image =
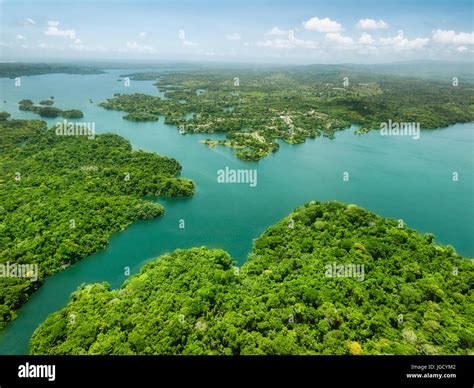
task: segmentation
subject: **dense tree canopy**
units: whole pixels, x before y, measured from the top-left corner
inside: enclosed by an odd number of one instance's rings
[[[239,270],[225,251],[202,248],[175,251],[145,265],[140,273],[128,279],[120,289],[110,291],[107,284],[86,285],[77,290],[65,308],[49,316],[32,336],[31,354],[225,354],[229,355],[266,354],[470,354],[474,351],[473,294],[473,262],[457,255],[452,247],[436,245],[431,234],[421,234],[391,219],[385,219],[356,206],[332,202],[324,203],[310,202],[271,227],[256,241],[248,260]],[[339,266],[364,268],[355,276],[355,272],[330,272]]]
[[[59,73],[74,74],[100,74],[105,72],[98,66],[90,66],[66,64],[27,63],[11,62],[2,62],[0,65],[0,77],[7,77],[11,78],[23,76]]]
[[[204,133],[223,132],[227,135],[225,140],[207,141],[210,146],[220,145],[235,148],[237,157],[246,160],[258,160],[279,149],[278,139],[292,144],[304,142],[308,137],[325,136],[332,138],[337,130],[348,128],[352,124],[361,125],[358,134],[380,129],[381,124],[390,121],[397,122],[418,123],[422,129],[431,129],[474,120],[474,100],[471,83],[464,81],[454,87],[451,78],[440,80],[417,79],[384,74],[377,74],[369,67],[329,66],[305,66],[290,68],[251,69],[247,68],[200,69],[162,73],[156,85],[165,97],[140,94],[118,94],[101,104],[104,108],[125,111],[124,119],[139,121],[155,121],[162,115],[167,123],[175,125],[184,133]],[[156,79],[157,73],[137,73],[129,75],[135,80]]]
[[[39,115],[42,117],[55,118],[60,116],[66,118],[81,118],[84,116],[82,111],[75,109],[65,110],[50,106],[54,104],[54,99],[40,101],[38,105],[34,105],[33,101],[28,99],[24,99],[19,102],[19,109],[25,111],[30,111]]]
[[[23,277],[0,277],[0,328],[15,317],[15,310],[25,303],[30,293],[39,286],[45,277],[105,247],[111,234],[122,229],[135,220],[157,217],[163,213],[163,208],[160,204],[142,199],[143,196],[191,196],[194,191],[193,181],[178,177],[182,168],[176,160],[141,151],[133,151],[129,142],[119,136],[111,134],[98,135],[93,140],[83,136],[57,136],[54,129],[47,129],[45,122],[37,120],[7,120],[8,116],[3,114],[0,127],[0,264],[39,264],[39,277],[37,281]]]

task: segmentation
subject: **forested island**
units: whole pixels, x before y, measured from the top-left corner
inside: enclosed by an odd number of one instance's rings
[[[84,116],[82,111],[77,109],[71,109],[65,110],[57,108],[52,106],[54,103],[54,99],[50,98],[52,99],[39,101],[39,105],[34,105],[34,102],[32,100],[26,99],[19,101],[19,109],[23,111],[29,111],[37,114],[43,117],[51,118],[55,118],[59,116],[65,118],[81,118]]]
[[[195,186],[191,180],[180,177],[181,165],[174,159],[142,151],[133,151],[129,142],[118,135],[110,134],[98,135],[92,140],[83,136],[57,136],[53,127],[49,130],[43,120],[10,120],[7,112],[0,112],[0,265],[37,264],[39,272],[37,279],[7,276],[0,277],[0,329],[15,317],[15,312],[41,284],[46,277],[105,247],[111,234],[121,230],[136,220],[158,217],[163,213],[163,206],[151,200],[144,200],[143,196],[193,196]]]
[[[148,80],[158,80],[161,74],[160,72],[135,72],[137,73],[133,73],[120,75],[121,78],[128,78],[131,80],[141,81]]]
[[[318,354],[329,355],[354,355],[391,354],[401,355],[474,354],[473,293],[473,262],[458,255],[452,247],[436,245],[433,235],[419,233],[396,220],[383,218],[360,207],[333,202],[322,203],[311,201],[266,230],[255,242],[248,261],[239,269],[225,251],[203,247],[176,251],[146,264],[138,274],[129,278],[120,289],[110,290],[107,284],[86,285],[77,290],[66,307],[50,315],[32,336],[30,354],[69,355],[127,354],[246,355]],[[356,265],[360,272],[338,270]]]
[[[422,129],[431,129],[474,120],[474,85],[471,81],[459,83],[447,78],[439,80],[404,77],[374,73],[368,69],[339,66],[305,66],[292,68],[248,69],[216,69],[155,73],[134,73],[128,75],[137,80],[150,80],[159,76],[156,86],[164,93],[164,97],[141,94],[118,94],[99,105],[105,108],[128,112],[123,118],[135,121],[156,121],[163,115],[166,123],[176,125],[182,133],[205,133],[224,132],[228,137],[224,140],[204,142],[210,145],[221,145],[235,148],[237,157],[246,160],[258,160],[279,149],[278,139],[292,144],[304,142],[308,137],[325,136],[332,138],[336,131],[347,128],[352,124],[360,125],[358,132],[362,134],[374,129],[379,129],[382,122],[418,122]]]
[[[13,78],[22,76],[26,76],[58,73],[87,75],[88,74],[100,74],[105,72],[98,66],[82,65],[43,63],[6,62],[0,63],[0,77],[4,77]]]
[[[159,63],[154,64],[130,61],[125,62],[113,61],[99,61],[89,62],[85,61],[81,63],[76,61],[75,63],[49,63],[27,62],[20,62],[13,61],[9,62],[0,62],[0,78],[7,77],[11,79],[22,76],[31,76],[49,74],[69,74],[84,75],[103,74],[112,69],[147,69],[157,65]],[[178,70],[199,69],[204,68],[204,65],[181,63],[167,63],[166,65]],[[156,79],[157,72],[147,72],[143,71],[134,73],[130,75],[131,79],[137,80],[144,79]],[[148,74],[148,77],[143,77],[142,74]],[[123,77],[127,77],[126,73]]]

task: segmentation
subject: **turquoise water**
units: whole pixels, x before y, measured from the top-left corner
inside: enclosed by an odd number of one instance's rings
[[[23,354],[27,352],[29,339],[34,330],[50,313],[59,309],[67,303],[70,293],[83,283],[108,281],[112,287],[119,287],[125,279],[124,267],[130,267],[133,274],[148,260],[175,249],[203,245],[225,249],[241,264],[245,261],[253,240],[268,227],[308,200],[337,200],[362,206],[383,216],[403,219],[411,228],[435,234],[438,243],[453,245],[459,253],[469,257],[474,257],[474,176],[474,123],[458,124],[449,128],[422,132],[420,140],[403,137],[381,137],[377,131],[362,136],[354,135],[354,128],[338,133],[335,140],[320,138],[298,145],[281,144],[280,150],[259,162],[243,162],[234,157],[231,150],[220,147],[211,149],[197,142],[210,135],[180,135],[175,127],[164,125],[163,120],[151,123],[135,123],[123,120],[121,112],[107,111],[95,105],[116,93],[140,92],[160,95],[149,81],[133,81],[127,89],[117,80],[119,75],[131,70],[115,70],[105,75],[47,75],[22,78],[22,87],[15,87],[12,80],[0,79],[2,110],[7,110],[16,118],[39,118],[35,114],[18,111],[17,102],[24,98],[38,101],[54,95],[57,107],[82,109],[85,115],[82,121],[95,121],[97,133],[114,132],[128,139],[134,147],[177,158],[183,166],[183,176],[192,178],[197,185],[196,195],[190,199],[160,199],[167,211],[161,219],[138,222],[112,237],[106,249],[49,278],[42,287],[18,313],[18,318],[0,333],[0,354]],[[257,187],[251,187],[247,184],[218,184],[217,171],[226,167],[235,169],[248,168],[257,170]],[[452,181],[453,171],[459,172],[459,181]],[[185,229],[179,229],[179,219],[184,219]],[[343,172],[349,172],[349,181],[343,181]],[[51,126],[58,120],[47,120]]]

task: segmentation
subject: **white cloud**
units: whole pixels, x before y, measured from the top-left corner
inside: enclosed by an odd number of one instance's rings
[[[344,45],[353,43],[353,39],[352,38],[347,36],[343,36],[339,33],[327,33],[326,35],[326,39],[331,42]]]
[[[71,39],[75,39],[75,30],[69,29],[71,30],[62,30],[58,27],[60,22],[56,21],[48,21],[48,29],[44,31],[45,35],[52,36],[63,37],[67,37]]]
[[[382,46],[390,46],[396,49],[402,50],[407,49],[421,49],[429,42],[429,38],[416,38],[412,40],[409,40],[404,37],[402,32],[398,32],[400,33],[395,37],[387,38],[380,38],[379,41]]]
[[[24,21],[24,25],[36,25],[36,23],[33,19],[29,18],[26,18]]]
[[[318,47],[318,43],[312,40],[303,40],[295,38],[290,37],[289,41],[296,47],[306,48],[313,49]]]
[[[271,48],[276,49],[288,49],[299,48],[314,49],[318,47],[318,43],[312,40],[304,40],[296,38],[291,33],[288,39],[275,39],[260,41],[256,42],[258,46]]]
[[[285,39],[275,39],[271,40],[259,41],[257,43],[258,46],[281,49],[282,48],[290,48],[291,46],[290,41]]]
[[[140,32],[139,34],[139,38],[141,39],[145,39],[147,35],[147,33],[145,32]]]
[[[289,30],[283,30],[275,26],[270,30],[265,33],[265,35],[270,36],[284,36],[289,34]]]
[[[226,35],[226,39],[230,40],[234,40],[234,41],[238,40],[242,39],[241,38],[240,34],[236,33],[231,33],[233,34]]]
[[[341,24],[328,18],[320,19],[318,17],[314,17],[303,23],[304,28],[310,30],[314,30],[319,32],[328,33],[337,33],[343,30]]]
[[[365,45],[371,45],[375,43],[375,41],[370,34],[363,32],[359,38],[358,41],[358,43]]]
[[[465,46],[460,46],[456,48],[457,51],[462,52],[463,52],[467,50],[467,47]]]
[[[377,20],[369,19],[360,19],[358,23],[357,22],[357,27],[361,29],[371,30],[382,29],[388,28],[388,24],[385,21],[381,20],[375,21]]]
[[[449,44],[465,45],[469,45],[474,44],[474,32],[468,33],[461,32],[457,33],[452,30],[442,30],[438,29],[433,31],[433,40],[438,43]]]
[[[126,47],[132,49],[137,49],[139,46],[140,45],[136,42],[129,42],[129,41],[126,43]]]
[[[81,40],[79,39],[75,39],[74,42],[74,44],[69,45],[69,47],[75,50],[82,50],[80,51],[87,49],[87,47],[83,45]]]
[[[25,37],[19,34],[17,34],[16,37],[16,39],[21,40],[25,40]]]
[[[127,41],[126,46],[126,48],[132,51],[134,51],[142,53],[146,53],[148,54],[157,52],[152,46],[148,45],[142,45],[138,43],[135,41]]]
[[[186,47],[193,47],[197,46],[197,44],[193,42],[185,40],[183,40],[182,43],[183,46]]]

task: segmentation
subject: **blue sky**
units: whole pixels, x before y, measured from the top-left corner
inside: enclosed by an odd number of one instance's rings
[[[398,1],[385,0],[333,1],[223,1],[178,0],[174,1],[4,1],[0,2],[1,13],[0,52],[1,60],[58,58],[103,59],[194,60],[243,62],[292,63],[372,63],[419,59],[472,60],[474,55],[473,2],[464,0]]]

